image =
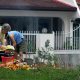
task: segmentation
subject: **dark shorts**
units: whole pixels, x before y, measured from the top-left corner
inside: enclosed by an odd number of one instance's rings
[[[19,53],[20,52],[26,53],[27,51],[27,44],[26,40],[23,40],[21,43],[17,44],[15,51]]]

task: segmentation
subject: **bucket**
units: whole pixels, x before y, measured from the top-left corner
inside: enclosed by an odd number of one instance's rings
[[[14,60],[14,56],[7,57],[3,56],[1,56],[2,60],[2,64],[3,63],[9,62]]]

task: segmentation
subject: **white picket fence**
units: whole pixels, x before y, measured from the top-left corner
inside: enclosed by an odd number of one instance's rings
[[[74,32],[74,34],[71,38],[69,33],[68,35],[67,33],[67,35],[63,32],[55,32],[55,50],[79,50],[80,48],[80,37],[79,36],[75,36],[75,34],[78,34]]]
[[[25,37],[27,44],[28,53],[33,53],[38,49],[43,48],[41,47],[45,48],[45,42],[48,40],[50,40],[50,47],[51,45],[54,49],[54,34],[42,34],[37,31],[31,32],[33,31],[24,31],[26,32],[20,31]]]
[[[46,34],[40,33],[37,31],[31,32],[33,31],[24,31],[26,32],[20,31],[24,36],[25,36],[27,44],[28,52],[28,53],[32,53],[37,49],[41,47],[44,47],[45,43],[46,40],[50,40],[51,41],[50,44],[51,42],[50,46],[51,44],[55,51],[56,50],[80,50],[80,36],[79,38],[80,34],[79,32],[78,34],[79,31],[80,32],[79,29],[77,33],[76,34],[76,31],[74,31],[74,35],[71,37],[70,38],[70,34],[65,34],[64,31],[59,32],[61,31],[54,32],[50,34]]]
[[[76,27],[70,32],[65,33],[64,31],[56,31],[55,34],[55,49],[58,50],[80,50],[80,26],[79,26],[77,27]]]

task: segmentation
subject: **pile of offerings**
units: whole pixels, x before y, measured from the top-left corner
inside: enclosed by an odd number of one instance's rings
[[[7,45],[5,50],[5,54],[7,54],[9,56],[14,56],[15,50],[15,48],[13,46],[9,45]]]
[[[4,46],[5,45],[0,45],[0,61],[4,61],[9,60],[10,55],[12,57],[13,57],[15,52],[15,48],[14,47],[10,45]]]
[[[15,48],[13,46],[9,45],[6,46],[2,45],[0,47],[0,51],[4,51],[4,53],[10,56],[14,55]]]
[[[27,64],[26,62],[21,62],[20,60],[16,60],[14,57],[15,49],[13,46],[9,45],[5,46],[0,46],[0,50],[3,51],[5,52],[3,53],[7,56],[1,56],[2,60],[2,64],[1,62],[0,67],[8,68],[12,70],[14,70],[23,69],[28,70],[32,68],[28,65]]]
[[[6,50],[6,46],[2,45],[0,45],[0,51],[5,51]]]
[[[1,62],[0,67],[7,68],[11,70],[15,70],[13,71],[21,69],[26,70],[28,70],[32,68],[28,65],[26,64],[28,63],[22,62],[21,62],[18,60],[15,59],[9,62],[3,63],[2,64]]]

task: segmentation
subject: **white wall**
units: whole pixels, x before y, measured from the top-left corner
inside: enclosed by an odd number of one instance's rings
[[[58,0],[60,1],[71,5],[77,7],[77,12],[75,14],[74,19],[76,17],[80,17],[80,10],[77,4],[76,0]]]
[[[62,0],[60,1],[65,2],[71,5],[75,6],[74,1],[75,0]]]
[[[76,14],[76,12],[69,12],[61,11],[63,12],[59,11],[33,11],[27,10],[29,11],[25,10],[0,10],[0,16],[26,16],[30,17],[28,16],[39,17],[58,17],[62,19],[64,23],[64,26],[62,27],[65,27],[65,32],[69,32],[70,24],[70,20],[77,17],[75,16]]]
[[[72,0],[74,1],[74,4],[77,8],[76,16],[80,18],[80,10],[78,5],[77,4],[76,0]]]
[[[69,16],[74,15],[74,12],[69,12],[65,11],[67,12],[63,11],[62,12],[60,11],[37,11],[23,10],[0,10],[0,16],[35,16],[48,17],[65,17]]]
[[[39,42],[37,41],[38,42],[37,45],[38,45],[37,48],[40,48],[38,49],[42,50],[42,48],[47,49],[45,47],[45,43],[48,39],[50,43],[49,42],[49,47],[52,47],[54,50],[54,33],[52,34],[41,34],[37,35],[36,39],[37,38],[36,40],[39,40]]]

